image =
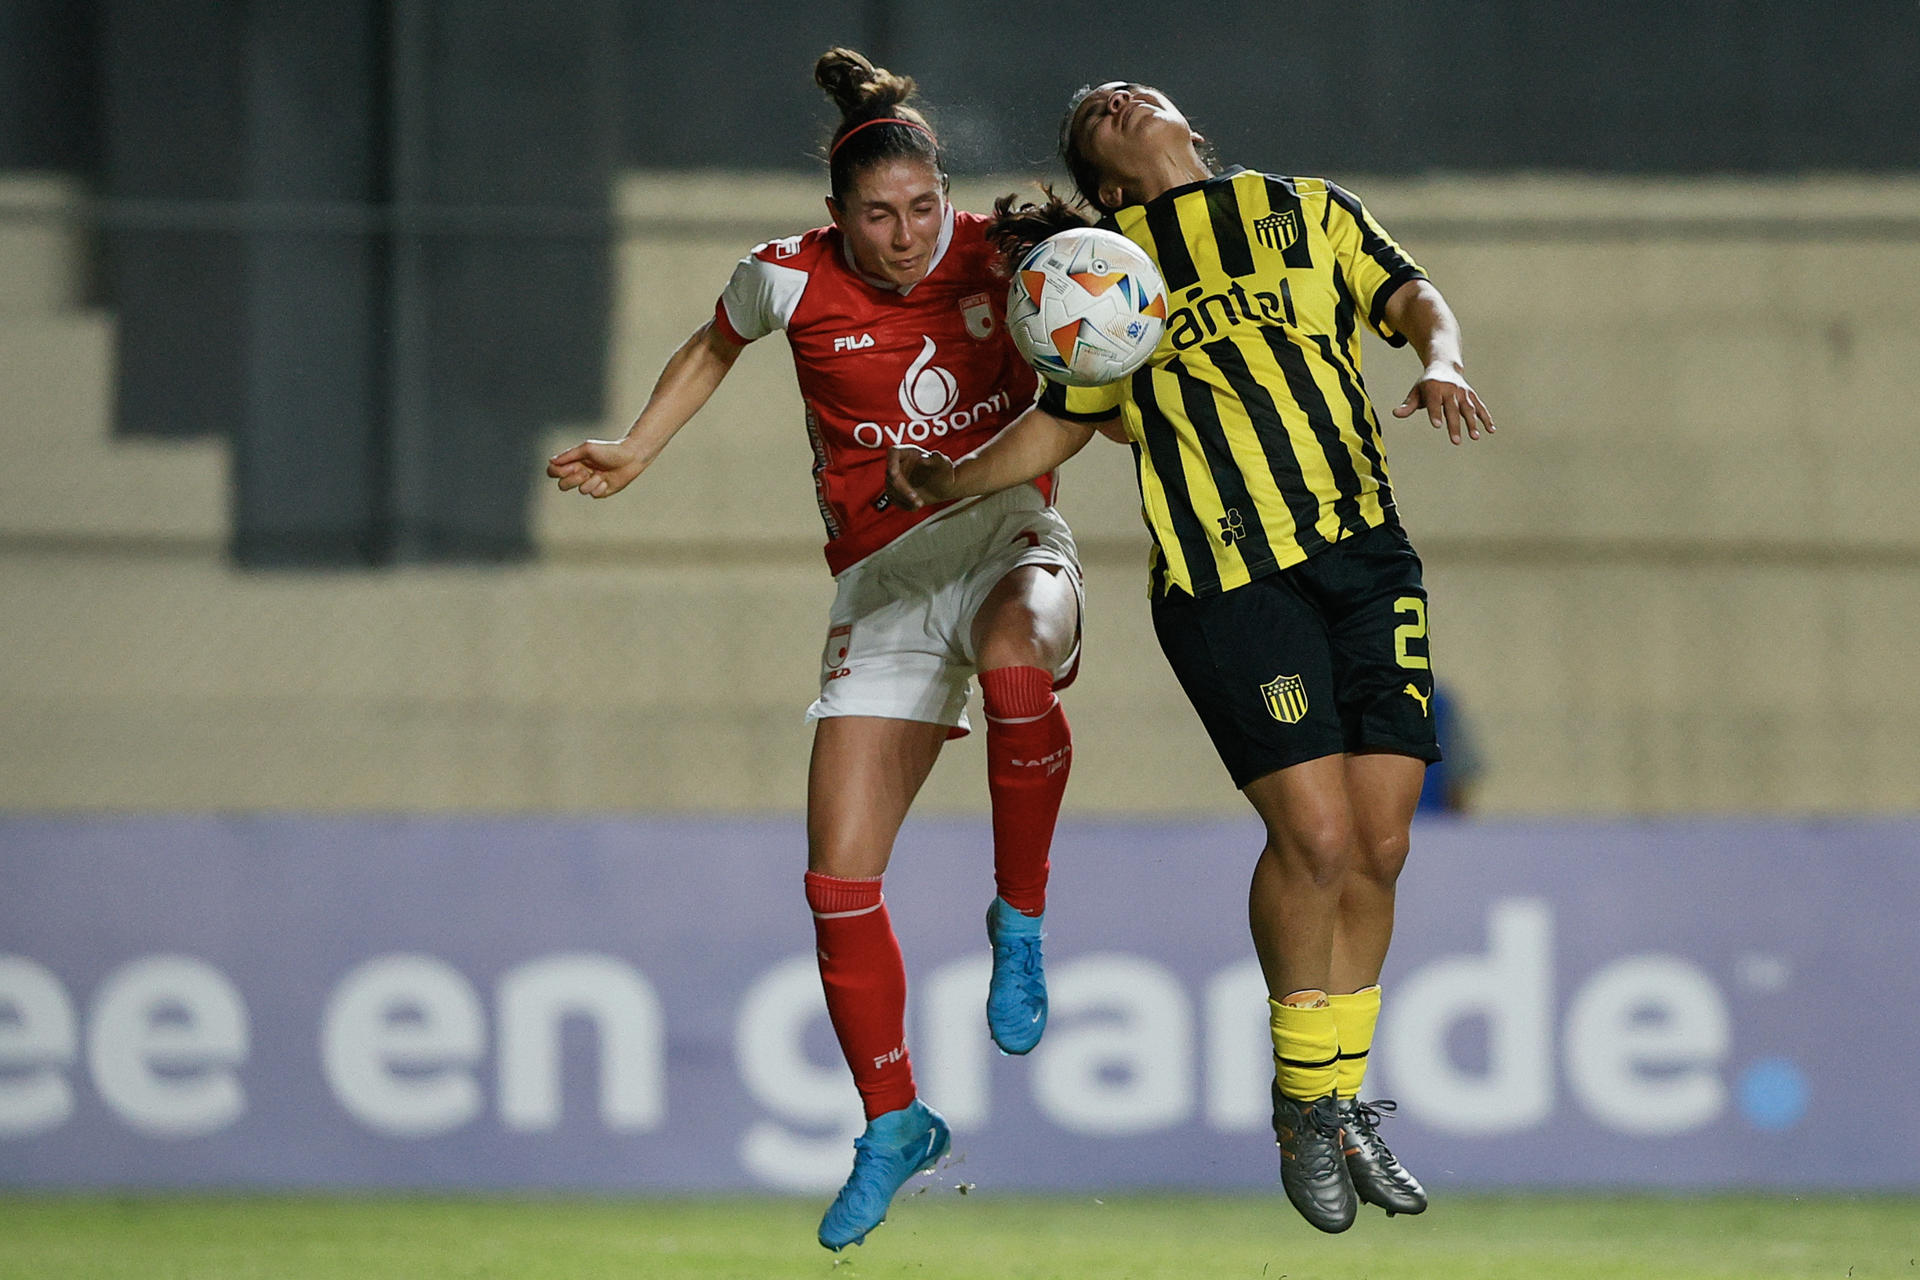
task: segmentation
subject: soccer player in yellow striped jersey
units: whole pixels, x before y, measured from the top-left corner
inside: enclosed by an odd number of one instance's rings
[[[1167,284],[1166,358],[1131,380],[1087,388],[1049,384],[1044,404],[1058,415],[1090,422],[1118,414],[1136,447],[1145,516],[1155,532],[1155,594],[1170,584],[1192,595],[1212,595],[1307,559],[1342,538],[1386,523],[1392,500],[1379,426],[1360,381],[1359,328],[1369,324],[1397,346],[1407,341],[1385,325],[1384,307],[1397,287],[1424,275],[1352,196],[1325,180],[1287,178],[1234,169],[1161,199],[1121,208],[1101,221],[1149,249]]]
[[[1100,432],[1129,442],[1135,454],[1143,514],[1154,541],[1150,591],[1157,638],[1230,774],[1267,826],[1250,893],[1250,926],[1267,985],[1275,1059],[1274,1120],[1284,1190],[1299,1212],[1322,1231],[1346,1230],[1361,1199],[1398,1214],[1423,1211],[1426,1194],[1380,1139],[1376,1125],[1391,1103],[1359,1100],[1380,997],[1378,981],[1392,931],[1394,892],[1426,763],[1440,758],[1427,710],[1433,687],[1421,566],[1396,516],[1379,424],[1361,380],[1358,332],[1364,323],[1394,345],[1412,343],[1425,368],[1394,416],[1425,414],[1457,444],[1493,430],[1490,414],[1466,380],[1457,323],[1444,298],[1356,198],[1328,181],[1217,168],[1208,145],[1163,92],[1115,81],[1077,94],[1062,125],[1062,153],[1083,203],[1153,256],[1167,284],[1167,329],[1150,362],[1126,380],[1093,389],[1050,385],[1039,402],[987,444],[957,461],[904,445],[890,457],[890,493],[908,506],[1000,490],[1052,470]],[[1011,251],[1089,218],[1052,196],[1045,207],[998,205],[1002,245]]]

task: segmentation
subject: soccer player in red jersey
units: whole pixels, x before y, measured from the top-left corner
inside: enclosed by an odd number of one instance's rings
[[[933,1165],[950,1145],[946,1122],[918,1099],[904,1037],[905,971],[880,888],[895,836],[946,739],[965,734],[969,675],[978,672],[985,706],[996,891],[986,922],[994,960],[986,1007],[991,1035],[1007,1053],[1029,1052],[1045,1029],[1046,997],[1040,944],[1050,843],[1071,760],[1070,730],[1055,694],[1077,668],[1082,581],[1070,530],[1050,504],[1050,475],[982,499],[910,509],[886,498],[887,449],[907,441],[959,456],[990,439],[1033,402],[1037,381],[1004,332],[1005,279],[985,232],[988,218],[952,209],[936,136],[909,100],[915,84],[837,48],[820,58],[814,77],[843,113],[829,150],[831,225],[760,246],[739,263],[713,314],[670,359],[643,411],[622,441],[588,441],[554,456],[547,470],[563,489],[605,499],[633,482],[710,396],[748,343],[783,328],[791,346],[815,460],[813,471],[836,590],[826,640],[808,792],[809,867],[805,879],[829,1013],[868,1118],[847,1183],[821,1222],[820,1243],[834,1250],[865,1239],[907,1177]]]

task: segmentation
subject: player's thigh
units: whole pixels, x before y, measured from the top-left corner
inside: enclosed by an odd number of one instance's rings
[[[1312,604],[1278,573],[1217,595],[1197,598],[1176,593],[1155,601],[1154,626],[1161,648],[1237,787],[1244,789],[1257,778],[1307,761],[1341,754],[1343,740],[1335,702],[1331,656],[1325,627]]]
[[[992,588],[971,621],[971,647],[981,670],[1015,666],[1035,666],[1054,673],[1066,665],[1076,645],[1080,624],[1080,601],[1071,573],[1062,566],[1029,564],[1010,569]]]
[[[865,716],[833,716],[817,721],[808,784],[809,870],[842,877],[878,877],[886,870],[895,837],[915,797],[929,775],[950,729],[943,724]]]
[[[959,735],[967,732],[966,707],[970,667],[965,657],[956,650],[941,615],[941,578],[897,570],[885,550],[846,571],[839,577],[822,656],[819,695],[807,711],[809,720],[860,717],[940,723]]]
[[[979,669],[1024,665],[1040,666],[1060,678],[1071,670],[1078,653],[1083,605],[1083,584],[1076,546],[1065,520],[1033,491],[1024,489],[1005,494],[1007,509],[978,547],[974,561],[962,570],[962,586],[957,594],[965,656]]]
[[[1242,790],[1266,826],[1268,844],[1290,864],[1325,881],[1346,871],[1354,841],[1354,812],[1348,788],[1347,757],[1328,754],[1269,772],[1250,781]]]
[[[1345,540],[1300,567],[1303,580],[1327,622],[1336,693],[1346,749],[1352,752],[1394,752],[1427,762],[1440,758],[1430,712],[1433,686],[1428,630],[1428,598],[1418,557],[1398,526],[1387,525]]]
[[[1366,751],[1344,757],[1345,782],[1353,816],[1354,840],[1361,871],[1373,878],[1389,883],[1398,877],[1409,851],[1411,822],[1418,803],[1427,762],[1396,751]]]

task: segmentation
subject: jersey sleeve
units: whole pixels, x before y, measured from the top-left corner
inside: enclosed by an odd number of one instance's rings
[[[1343,274],[1357,306],[1370,326],[1392,346],[1404,346],[1407,339],[1388,324],[1385,315],[1386,303],[1403,283],[1427,276],[1364,207],[1357,197],[1329,180],[1325,228]]]
[[[785,328],[798,306],[807,285],[807,272],[768,260],[790,242],[770,242],[757,247],[751,254],[739,261],[716,306],[715,317],[726,336],[743,345]]]
[[[1068,386],[1046,379],[1038,403],[1042,410],[1060,419],[1088,423],[1104,421],[1116,415],[1125,396],[1128,380],[1124,378],[1108,384],[1088,387]]]

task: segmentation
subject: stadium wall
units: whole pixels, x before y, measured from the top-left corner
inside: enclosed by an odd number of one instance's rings
[[[1405,519],[1428,563],[1438,672],[1460,695],[1488,764],[1477,802],[1485,813],[1910,812],[1920,806],[1908,745],[1920,689],[1902,676],[1920,620],[1920,438],[1912,430],[1907,357],[1919,312],[1920,180],[1680,181],[1513,179],[1351,182],[1442,285],[1464,319],[1471,373],[1502,422],[1496,439],[1455,452],[1422,425],[1387,428]],[[115,442],[109,434],[111,315],[85,309],[81,238],[7,219],[0,329],[0,811],[568,812],[585,809],[792,811],[802,804],[809,701],[828,594],[791,371],[777,338],[751,354],[638,490],[599,505],[549,491],[527,456],[541,559],[515,568],[292,574],[240,573],[224,562],[229,463],[216,442]],[[1062,505],[1083,540],[1090,594],[1087,664],[1069,703],[1080,741],[1070,813],[1238,812],[1240,807],[1152,642],[1143,599],[1143,543],[1124,451],[1098,442],[1068,468]],[[756,241],[820,220],[818,185],[797,179],[634,174],[622,183],[610,403],[631,414],[671,348],[706,316],[735,259]],[[929,785],[925,811],[976,812],[984,802],[978,740],[960,743]],[[1376,401],[1394,404],[1416,372],[1408,354],[1374,346],[1367,356]],[[553,423],[550,446],[623,425]],[[956,194],[974,208],[1011,183],[974,182]],[[7,187],[58,212],[59,189]]]
[[[805,835],[799,819],[254,819],[0,820],[0,1187],[464,1187],[829,1192],[843,1177],[860,1111],[825,1020],[801,886]],[[1920,906],[1920,822],[1425,823],[1416,829],[1366,1095],[1398,1099],[1390,1140],[1436,1194],[1480,1186],[1920,1188],[1920,1100],[1908,1086],[1920,959],[1909,923]],[[920,1087],[955,1125],[955,1157],[933,1188],[1272,1187],[1278,1170],[1268,1126],[1270,1059],[1263,985],[1242,926],[1247,868],[1262,838],[1253,821],[1065,822],[1055,846],[1047,941],[1052,1007],[1046,1040],[1025,1060],[994,1053],[981,1023],[987,959],[977,909],[992,893],[985,821],[910,821],[887,885],[910,971],[909,1033]]]

